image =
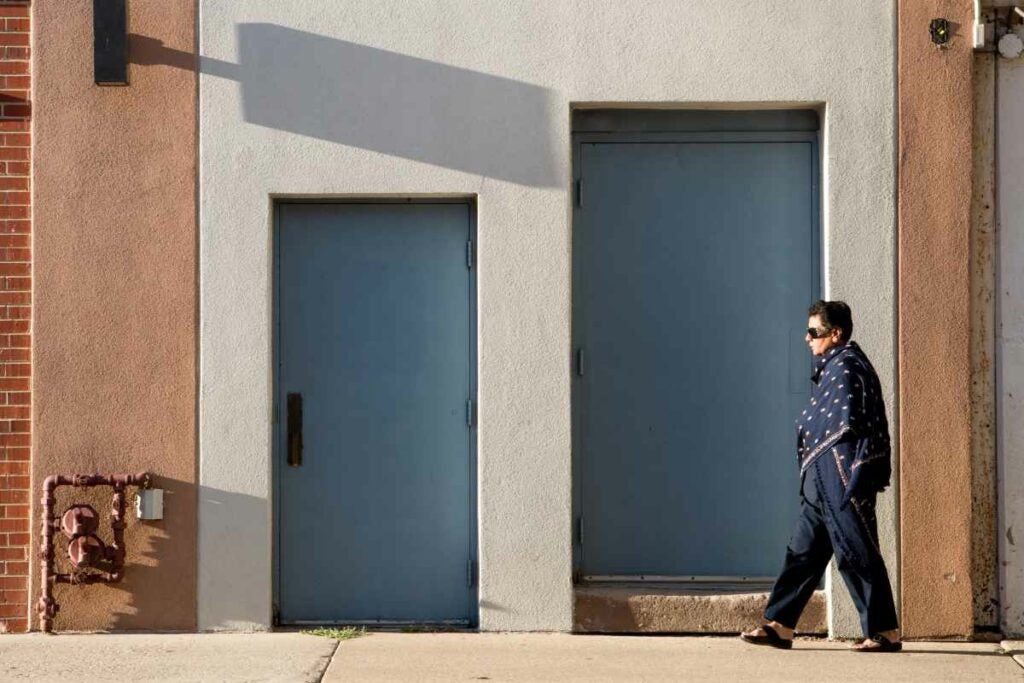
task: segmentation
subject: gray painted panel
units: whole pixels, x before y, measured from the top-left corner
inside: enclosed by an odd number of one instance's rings
[[[278,493],[277,586],[281,621],[475,621],[475,591],[469,586],[467,566],[473,555],[471,430],[466,419],[467,401],[472,396],[471,285],[465,250],[471,228],[470,207],[464,204],[284,204],[278,206],[278,382],[276,393],[280,414],[276,432]],[[287,394],[295,392],[303,396],[303,450],[301,467],[287,465]]]
[[[573,132],[612,132],[616,133],[648,131],[653,132],[690,132],[703,131],[726,132],[751,131],[763,133],[767,131],[786,132],[816,132],[820,129],[819,113],[814,109],[750,110],[695,109],[691,110],[667,109],[663,110],[646,108],[642,109],[617,108],[613,109],[575,109],[572,114]]]
[[[774,141],[769,133],[758,141],[721,134],[716,142],[669,142],[659,135],[656,142],[581,142],[577,152],[582,186],[575,227],[574,340],[586,352],[584,374],[576,378],[574,398],[582,528],[581,570],[583,574],[629,574],[771,576],[778,570],[798,502],[792,421],[807,397],[811,359],[802,340],[806,307],[818,293],[817,149],[815,141]]]

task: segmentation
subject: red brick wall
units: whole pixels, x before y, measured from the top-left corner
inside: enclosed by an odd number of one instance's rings
[[[28,628],[28,569],[30,500],[30,424],[31,376],[30,318],[32,290],[31,283],[31,245],[30,160],[31,150],[30,1],[0,0],[0,632],[23,632]]]

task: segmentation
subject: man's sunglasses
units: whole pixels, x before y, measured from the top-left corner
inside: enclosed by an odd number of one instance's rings
[[[831,330],[819,330],[815,328],[809,327],[806,332],[808,336],[812,339],[824,338],[831,334]]]

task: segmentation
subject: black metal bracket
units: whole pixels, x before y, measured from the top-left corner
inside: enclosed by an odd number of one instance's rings
[[[94,60],[94,80],[97,85],[128,85],[128,43],[127,0],[93,0]]]

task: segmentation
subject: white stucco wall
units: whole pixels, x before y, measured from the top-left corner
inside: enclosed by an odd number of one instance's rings
[[[1024,131],[1020,128],[1024,117],[1024,58],[1011,61],[1000,58],[997,63],[997,103],[996,124],[998,243],[997,307],[997,441],[1000,565],[1000,621],[1003,632],[1009,636],[1024,636],[1024,418],[1024,266],[1024,196],[1020,191],[1024,178]]]
[[[826,294],[849,301],[856,313],[857,337],[880,371],[891,416],[894,412],[894,176],[894,0],[771,0],[750,5],[708,0],[542,0],[515,2],[375,0],[371,2],[200,0],[200,254],[201,304],[199,622],[202,629],[266,628],[271,616],[270,480],[271,424],[271,195],[474,194],[478,197],[480,625],[483,630],[569,630],[572,626],[570,376],[570,110],[573,103],[661,104],[684,107],[704,104],[823,103],[827,116],[823,161]],[[860,629],[838,580],[832,632],[855,636]],[[888,493],[880,507],[883,543],[896,579],[893,496]]]

